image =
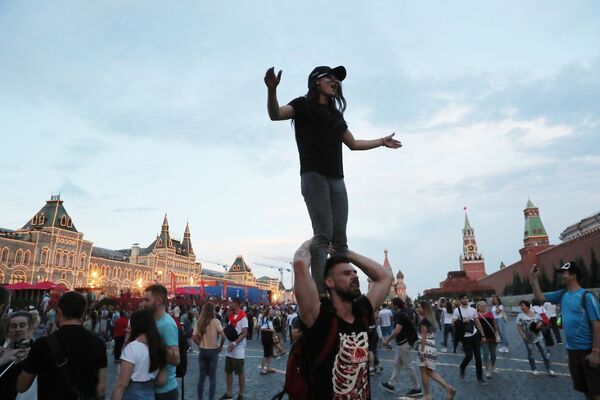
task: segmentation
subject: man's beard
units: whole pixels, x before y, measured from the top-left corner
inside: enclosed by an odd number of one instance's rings
[[[354,289],[351,285],[351,289],[342,289],[338,287],[333,288],[338,295],[338,296],[347,301],[353,301],[361,295],[361,292],[359,286]]]

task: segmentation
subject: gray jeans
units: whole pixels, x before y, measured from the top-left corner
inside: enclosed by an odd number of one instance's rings
[[[411,380],[413,390],[414,389],[419,389],[419,384],[416,373],[412,365],[411,360],[410,352],[411,348],[408,342],[406,342],[397,346],[396,356],[394,363],[394,370],[387,384],[393,385],[395,384],[399,376],[402,369],[405,369],[409,376]]]
[[[311,248],[311,272],[319,293],[325,293],[324,278],[324,269],[327,258],[327,253],[330,242],[336,251],[344,251],[348,249],[347,243],[346,230],[348,215],[348,201],[346,189],[343,178],[330,178],[315,172],[308,172],[301,175],[301,189],[312,224],[314,237]]]

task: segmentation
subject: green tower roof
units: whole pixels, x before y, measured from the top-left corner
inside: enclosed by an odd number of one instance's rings
[[[524,239],[531,237],[547,236],[546,231],[539,215],[539,211],[533,204],[529,199],[525,211],[525,216]]]

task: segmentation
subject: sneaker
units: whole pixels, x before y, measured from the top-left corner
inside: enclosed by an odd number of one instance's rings
[[[394,392],[395,388],[395,386],[383,381],[379,384],[381,384],[381,386],[390,392]]]
[[[556,377],[557,375],[553,370],[549,370],[548,373],[548,375],[552,377]]]
[[[492,377],[491,373],[488,369],[488,371],[486,371],[485,376],[487,379],[491,379]]]
[[[540,376],[540,374],[537,370],[533,370],[535,371],[532,371],[532,374],[535,376]]]
[[[220,400],[233,400],[233,397],[229,395],[225,394],[218,399]]]
[[[445,353],[447,352],[447,348],[446,347],[442,347],[440,351],[440,352]]]
[[[478,383],[482,386],[486,386],[487,384],[487,382],[486,381],[482,379],[480,381],[478,378]]]
[[[423,395],[422,388],[417,388],[419,389],[412,389],[406,393],[406,397],[419,397]]]
[[[464,369],[460,369],[460,378],[463,379],[465,378],[465,371]]]
[[[376,372],[376,368],[369,368],[369,373],[370,375],[374,375]]]

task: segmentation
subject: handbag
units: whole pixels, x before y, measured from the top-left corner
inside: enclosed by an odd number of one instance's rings
[[[229,342],[232,342],[238,339],[239,335],[237,331],[231,324],[227,324],[224,329],[224,332],[225,336]]]

